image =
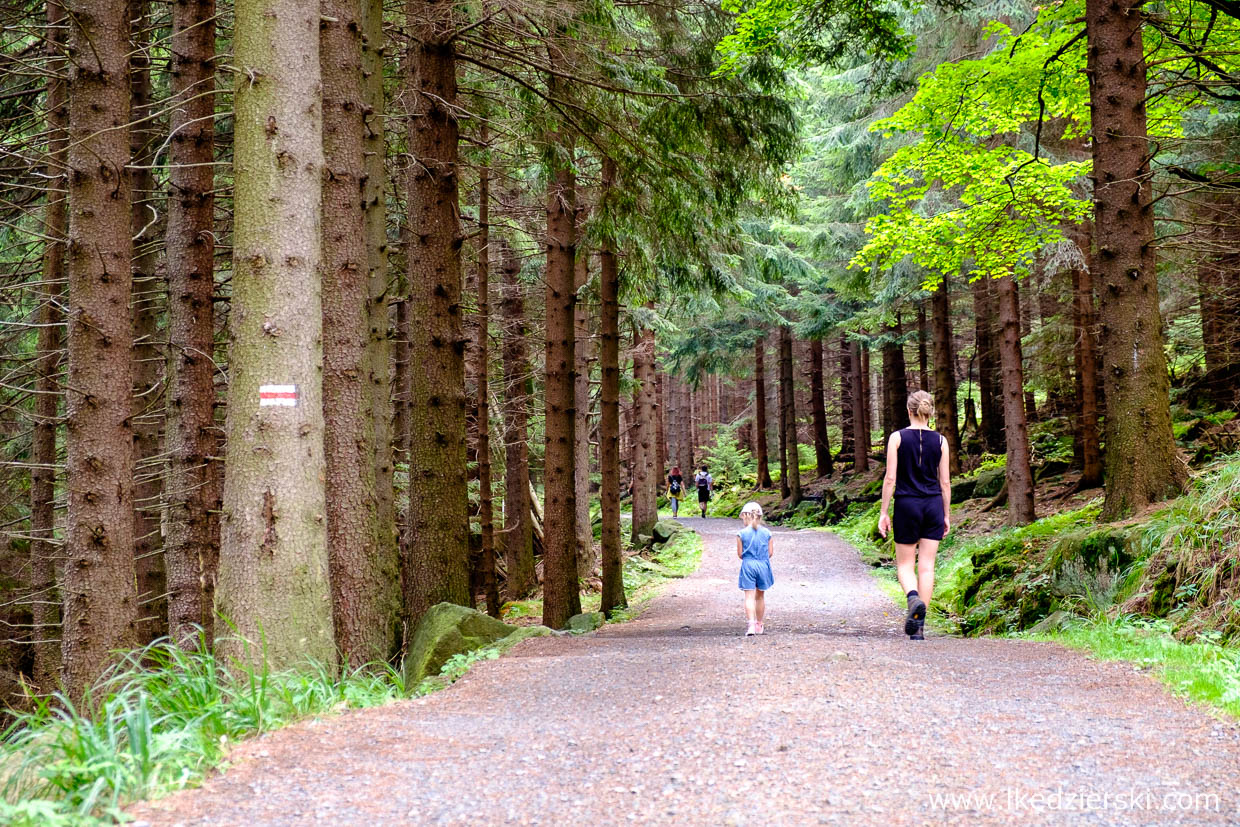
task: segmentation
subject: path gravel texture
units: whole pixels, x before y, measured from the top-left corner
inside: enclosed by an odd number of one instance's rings
[[[1240,727],[1181,701],[1131,665],[1096,662],[1055,645],[1020,641],[939,637],[912,643],[900,633],[901,616],[847,543],[824,532],[777,530],[765,636],[746,638],[735,551],[736,521],[685,519],[707,539],[703,563],[696,575],[668,586],[637,620],[586,636],[531,639],[500,660],[480,663],[453,687],[425,698],[303,723],[239,746],[229,769],[198,788],[132,808],[134,819],[145,825],[626,824],[1230,824],[1240,823]]]

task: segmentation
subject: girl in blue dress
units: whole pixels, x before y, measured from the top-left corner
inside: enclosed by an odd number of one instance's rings
[[[764,594],[774,583],[770,560],[773,555],[773,535],[762,523],[763,512],[758,502],[749,502],[743,507],[740,515],[745,527],[738,533],[737,555],[741,562],[738,585],[745,593],[745,606],[748,623],[747,636],[764,634],[763,623],[765,611]]]

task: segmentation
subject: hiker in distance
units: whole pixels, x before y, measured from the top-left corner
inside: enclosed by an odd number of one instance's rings
[[[684,495],[684,480],[679,466],[677,465],[672,467],[667,479],[668,487],[667,492],[667,496],[672,509],[673,518],[678,517],[678,510],[680,501]]]
[[[885,539],[894,526],[888,510],[895,495],[894,528],[898,580],[906,595],[908,605],[903,631],[913,640],[924,640],[924,621],[933,590],[935,557],[940,542],[950,529],[950,502],[949,449],[945,438],[929,427],[928,423],[934,409],[932,395],[920,389],[909,396],[907,403],[910,426],[890,434],[888,444],[878,531]]]
[[[708,470],[707,465],[703,464],[700,471],[695,476],[695,484],[697,491],[699,508],[704,519],[707,515],[707,506],[713,492],[713,479]]]

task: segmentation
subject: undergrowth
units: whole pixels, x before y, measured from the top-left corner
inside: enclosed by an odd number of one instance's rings
[[[499,657],[496,649],[483,649],[450,658],[437,677],[406,687],[400,669],[386,664],[372,664],[339,676],[321,664],[307,662],[301,669],[273,672],[218,660],[200,639],[197,649],[186,652],[164,641],[131,653],[78,707],[61,695],[31,699],[31,709],[13,713],[13,721],[0,739],[0,824],[16,827],[56,827],[115,823],[125,805],[197,784],[211,768],[223,762],[236,742],[305,718],[351,708],[363,708],[427,694],[460,678],[474,662]],[[625,582],[630,608],[612,619],[630,618],[661,582],[689,575],[699,564],[703,546],[697,534],[684,530],[656,550],[649,559],[636,555],[625,560]],[[507,604],[508,616],[542,613],[540,600]]]

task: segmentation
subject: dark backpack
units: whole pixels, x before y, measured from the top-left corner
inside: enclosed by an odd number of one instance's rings
[[[697,477],[696,482],[697,488],[701,490],[704,489],[709,489],[709,478],[705,475],[700,475]]]
[[[669,489],[672,494],[679,494],[682,489],[681,481],[673,479],[670,483]]]

